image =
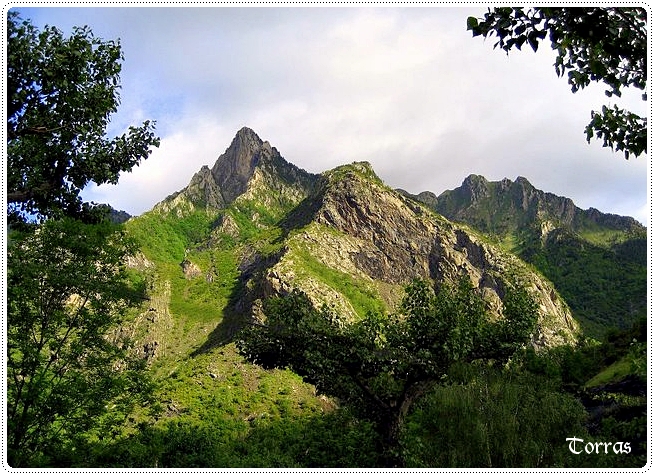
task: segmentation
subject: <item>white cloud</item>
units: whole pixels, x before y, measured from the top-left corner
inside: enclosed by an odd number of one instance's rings
[[[92,186],[85,190],[83,195],[86,200],[102,203],[109,203],[116,209],[125,210],[134,215],[147,211],[168,195],[185,187],[196,172],[204,165],[213,165],[219,155],[216,151],[215,143],[219,141],[226,143],[225,148],[229,145],[231,131],[227,133],[213,118],[200,117],[183,124],[179,131],[162,138],[160,147],[153,150],[151,156],[130,172],[121,175],[118,185],[110,185]]]
[[[557,78],[553,67],[554,55],[545,42],[537,55],[528,49],[508,55],[492,48],[493,41],[474,38],[466,30],[467,15],[482,16],[486,8],[474,6],[466,8],[215,8],[45,9],[29,10],[43,22],[66,25],[89,24],[100,37],[121,37],[125,56],[122,99],[116,127],[155,118],[163,143],[141,167],[122,177],[119,186],[93,189],[94,196],[109,198],[114,206],[137,214],[182,187],[203,164],[212,165],[240,127],[249,126],[295,164],[315,173],[355,160],[368,160],[389,184],[415,192],[430,190],[437,193],[459,185],[470,172],[497,179],[522,175],[544,190],[569,196],[581,206],[644,217],[646,158],[626,160],[593,142],[588,146],[583,131],[591,112],[607,102],[601,85],[572,95],[564,78]],[[647,109],[637,95],[627,101],[632,106]]]

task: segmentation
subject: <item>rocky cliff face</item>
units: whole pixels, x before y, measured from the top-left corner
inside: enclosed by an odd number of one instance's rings
[[[540,304],[542,313],[538,334],[534,336],[534,344],[551,345],[573,341],[578,329],[566,305],[549,282],[533,272],[517,258],[494,247],[468,229],[456,225],[433,213],[423,205],[385,186],[375,175],[368,163],[355,163],[325,173],[321,185],[309,199],[313,204],[312,220],[288,241],[285,252],[266,274],[268,292],[284,292],[296,287],[304,291],[318,304],[327,303],[352,318],[357,318],[355,309],[347,301],[348,288],[338,285],[330,285],[317,277],[320,273],[307,272],[301,261],[306,252],[327,268],[354,277],[359,288],[384,300],[387,308],[392,309],[401,297],[403,287],[415,278],[429,279],[438,284],[464,275],[468,275],[495,314],[500,315],[501,303],[512,275],[527,283]]]

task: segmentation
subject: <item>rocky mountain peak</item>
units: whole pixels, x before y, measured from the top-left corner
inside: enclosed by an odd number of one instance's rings
[[[471,202],[474,202],[489,195],[489,183],[483,176],[472,174],[464,179],[461,187],[462,191]]]
[[[601,328],[612,326],[627,327],[646,313],[646,228],[631,217],[600,212],[595,208],[579,209],[571,199],[539,190],[523,177],[490,182],[478,176],[470,176],[456,189],[446,191],[438,196],[425,192],[413,197],[452,221],[464,223],[492,236],[494,240],[537,267],[553,282],[569,303],[572,310],[591,335],[601,335]]]
[[[515,183],[523,187],[528,188],[534,188],[532,184],[530,183],[528,179],[522,176],[518,176],[515,181]],[[503,181],[511,183],[509,179],[505,178]]]
[[[547,345],[574,340],[576,326],[566,306],[551,285],[514,257],[487,243],[475,234],[446,220],[415,200],[391,189],[375,173],[370,163],[356,162],[330,170],[319,176],[308,173],[285,160],[274,147],[260,139],[251,129],[243,128],[236,135],[229,146],[212,167],[204,166],[194,175],[188,186],[158,205],[158,211],[183,217],[198,211],[206,211],[212,221],[211,244],[229,236],[230,243],[249,236],[240,252],[239,277],[246,291],[232,303],[238,313],[255,312],[260,299],[295,288],[304,291],[317,304],[335,305],[339,312],[353,318],[363,313],[353,305],[365,306],[374,299],[392,309],[401,295],[403,287],[417,277],[431,280],[437,284],[467,275],[487,302],[492,312],[501,316],[502,300],[510,283],[506,275],[521,275],[529,283],[542,311],[543,323],[534,339],[534,344]],[[481,202],[496,191],[496,186],[481,176],[471,175],[458,193]],[[263,241],[258,244],[251,239],[261,230],[261,236],[273,236],[277,227],[283,243]],[[192,258],[187,256],[189,262],[183,265],[187,279],[199,274]]]
[[[211,171],[215,183],[220,188],[224,203],[231,203],[241,194],[245,192],[249,181],[253,175],[255,169],[261,161],[270,160],[274,152],[269,143],[261,140],[255,132],[245,127],[238,131],[231,144],[215,163]]]
[[[317,178],[286,161],[270,143],[261,139],[251,128],[243,127],[237,132],[230,145],[218,158],[213,167],[203,166],[192,178],[188,186],[167,198],[155,208],[166,211],[174,210],[181,216],[199,207],[214,211],[223,209],[241,196],[254,191],[253,188],[264,189],[273,189],[277,192],[291,194],[291,201],[303,198]]]

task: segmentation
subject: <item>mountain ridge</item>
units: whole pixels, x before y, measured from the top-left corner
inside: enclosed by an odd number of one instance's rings
[[[295,288],[304,291],[316,305],[328,304],[348,320],[360,318],[370,311],[393,311],[402,295],[402,288],[416,278],[428,279],[437,285],[467,274],[493,314],[501,316],[502,300],[511,281],[510,274],[528,283],[542,310],[541,324],[533,340],[536,345],[547,346],[574,341],[579,330],[566,305],[549,282],[533,272],[518,259],[488,242],[470,229],[456,225],[429,210],[425,205],[394,190],[382,182],[369,162],[356,162],[326,171],[319,175],[310,174],[287,162],[276,149],[244,127],[212,167],[203,166],[185,188],[163,200],[140,220],[152,228],[140,235],[147,241],[152,236],[165,234],[165,239],[176,242],[176,250],[168,266],[184,280],[174,281],[187,305],[193,305],[191,288],[200,286],[199,279],[205,280],[206,293],[225,276],[232,275],[231,281],[221,284],[232,289],[227,305],[215,308],[224,318],[201,347],[206,349],[232,335],[245,320],[258,313],[263,299]],[[222,259],[232,262],[231,270],[218,272]],[[171,240],[169,229],[178,235]],[[158,258],[150,252],[151,261]]]
[[[553,220],[556,227],[565,226],[576,232],[590,225],[604,226],[617,231],[639,231],[644,227],[632,217],[602,212],[592,207],[586,210],[577,207],[572,199],[536,189],[527,178],[519,176],[513,181],[507,178],[497,181],[488,181],[484,176],[472,174],[464,179],[461,186],[452,190],[447,190],[438,195],[428,191],[414,195],[404,192],[427,204],[438,212],[452,219],[473,225],[485,232],[494,232],[498,224],[492,216],[506,212],[507,203],[513,206],[516,212],[522,210],[524,216],[519,216],[524,222],[532,221],[536,218]],[[523,224],[521,221],[512,224]]]
[[[537,268],[554,283],[561,292],[587,333],[599,338],[608,327],[616,326],[625,330],[646,314],[646,228],[632,217],[603,213],[594,208],[583,210],[577,207],[571,199],[536,189],[525,177],[519,177],[514,181],[507,179],[491,182],[478,175],[469,175],[459,187],[437,196],[429,191],[416,195],[406,194],[424,203],[435,211],[456,222],[465,223],[491,236],[497,242]]]

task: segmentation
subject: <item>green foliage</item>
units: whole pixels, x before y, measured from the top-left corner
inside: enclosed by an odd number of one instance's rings
[[[96,38],[88,27],[76,27],[68,39],[56,27],[46,27],[42,32],[13,11],[8,13],[7,22],[7,199],[10,221],[22,221],[35,214],[43,217],[72,216],[88,216],[89,206],[82,203],[78,193],[90,182],[115,184],[121,172],[129,170],[150,154],[150,147],[160,145],[153,132],[153,123],[146,121],[139,127],[130,127],[128,133],[110,140],[104,137],[111,114],[116,113],[119,102],[119,76],[123,59],[119,43]]]
[[[507,298],[505,306],[506,318],[498,322],[490,322],[481,298],[474,293],[470,281],[463,278],[458,285],[444,285],[436,295],[426,283],[417,280],[407,288],[400,315],[369,314],[362,320],[347,325],[327,309],[316,310],[305,295],[296,291],[286,296],[268,300],[263,308],[267,318],[264,324],[254,323],[242,333],[237,343],[239,350],[248,360],[267,368],[290,368],[321,391],[337,397],[364,418],[375,422],[392,459],[396,455],[397,441],[405,417],[414,402],[432,386],[445,378],[451,365],[456,362],[478,360],[506,360],[519,346],[527,341],[537,318],[536,306],[523,291],[514,288],[515,296]]]
[[[127,308],[137,297],[123,266],[124,257],[135,250],[133,243],[111,224],[87,225],[68,219],[46,223],[29,231],[13,235],[7,254],[7,435],[9,463],[13,466],[23,466],[46,461],[56,453],[98,427],[111,428],[130,411],[131,406],[146,396],[150,387],[141,362],[129,355],[130,342],[119,333],[110,336],[110,331],[115,330]]]
[[[290,371],[278,370],[265,371],[244,361],[236,352],[233,343],[191,358],[183,356],[172,363],[154,362],[161,381],[156,396],[162,406],[155,419],[144,421],[119,440],[95,440],[83,447],[85,456],[72,461],[68,466],[141,467],[329,467],[374,466],[377,455],[375,448],[376,435],[370,424],[358,420],[346,411],[333,411],[333,404],[315,396],[313,388],[303,383],[301,379]]]
[[[612,109],[604,105],[600,112],[591,111],[591,122],[585,127],[586,138],[589,143],[594,136],[598,139],[603,140],[603,147],[609,147],[615,151],[620,151],[624,153],[626,160],[632,154],[637,157],[642,154],[647,152],[647,119],[624,109],[620,108],[615,104]]]
[[[240,239],[246,241],[255,241],[266,229],[275,225],[279,219],[274,211],[267,207],[253,201],[247,201],[243,200],[229,207],[228,213],[238,225]]]
[[[187,249],[204,240],[209,236],[215,218],[203,212],[197,211],[183,217],[176,217],[151,211],[129,221],[125,225],[129,233],[138,243],[140,248],[148,258],[159,262],[180,264],[184,258]]]
[[[566,346],[551,348],[539,354],[530,349],[513,361],[514,365],[536,380],[545,380],[550,388],[564,394],[572,395],[583,403],[587,411],[587,418],[584,424],[587,434],[575,433],[575,437],[582,438],[585,442],[576,448],[583,450],[566,463],[572,467],[642,467],[646,462],[646,353],[647,327],[644,319],[629,330],[614,331],[609,334],[607,340],[601,343],[584,339],[575,347]],[[611,449],[605,450],[603,446],[600,453],[584,453],[584,444],[589,443],[630,443],[629,453],[617,453]]]
[[[621,380],[628,375],[634,375],[642,379],[646,378],[646,346],[647,334],[646,319],[644,318],[627,330],[614,330],[608,333],[605,341],[601,342],[583,337],[575,346],[565,345],[550,348],[546,351],[537,352],[527,347],[520,357],[515,359],[526,370],[534,374],[544,376],[570,389],[575,390]]]
[[[351,305],[359,318],[363,318],[370,313],[380,313],[385,311],[385,306],[371,282],[367,282],[348,273],[330,267],[314,256],[308,248],[296,246],[292,250],[297,270],[304,276],[316,278],[344,296]]]
[[[181,320],[186,316],[193,322],[219,322],[222,316],[222,312],[238,288],[239,284],[238,278],[239,274],[237,260],[233,251],[208,249],[188,253],[187,258],[202,269],[202,275],[186,279],[182,274],[180,265],[162,266],[162,271],[170,278],[171,286],[171,293],[169,310]]]
[[[647,81],[647,14],[644,8],[595,7],[591,8],[564,8],[540,7],[527,9],[504,7],[489,10],[481,21],[473,17],[468,18],[467,25],[473,36],[496,36],[498,40],[495,44],[508,53],[514,47],[519,49],[527,42],[536,52],[540,41],[549,36],[552,49],[558,53],[554,66],[559,77],[566,74],[573,93],[593,82],[602,82],[607,86],[606,95],[620,97],[623,88],[632,87],[645,90]],[[631,153],[636,156],[647,152],[647,119],[616,107],[610,109],[604,105],[601,113],[592,112],[592,120],[585,130],[588,142],[595,135],[604,141],[604,145],[623,152],[628,159]],[[643,93],[643,100],[648,99]]]
[[[224,234],[220,235],[221,245],[243,246],[253,249],[258,253],[265,256],[271,255],[280,250],[283,244],[281,239],[282,231],[279,225],[279,220],[282,213],[281,209],[272,209],[254,201],[248,200],[238,200],[238,202],[231,205],[225,212],[225,216],[232,217],[238,228],[238,235],[235,237]]]
[[[468,365],[456,370],[463,378],[454,373],[451,381],[457,383],[437,387],[419,402],[415,411],[409,416],[402,443],[406,466],[411,467],[487,468],[498,467],[566,467],[574,461],[564,440],[572,434],[586,435],[584,407],[573,397],[557,391],[541,377],[540,382],[531,375],[516,372]]]
[[[585,384],[588,387],[593,387],[622,380],[626,376],[632,373],[632,363],[631,359],[627,357],[623,357],[623,358],[615,362],[597,374]]]
[[[292,418],[260,418],[249,421],[239,421],[213,414],[200,421],[179,420],[156,426],[145,426],[138,434],[117,443],[105,444],[94,448],[93,462],[95,466],[116,467],[150,467],[167,468],[212,467],[251,468],[340,467],[365,467],[378,466],[378,454],[375,447],[375,434],[370,425],[357,420],[345,411],[337,411],[329,414],[304,416]],[[89,460],[81,461],[79,466],[88,466]]]
[[[550,240],[543,246],[539,243],[535,243],[522,250],[522,257],[533,264],[547,277],[551,280],[564,298],[588,335],[600,338],[607,328],[615,327],[623,329],[627,328],[640,317],[646,315],[647,301],[647,283],[646,252],[639,243],[645,244],[645,239],[636,238],[609,247],[592,244],[574,235],[562,234],[558,237]]]
[[[618,382],[629,376],[634,376],[644,381],[647,379],[647,323],[644,316],[640,321],[633,325],[631,329],[619,331],[615,329],[607,334],[607,340],[601,344],[593,355],[602,369],[597,368],[593,373],[594,377],[585,381],[585,387],[593,387],[605,384]]]

